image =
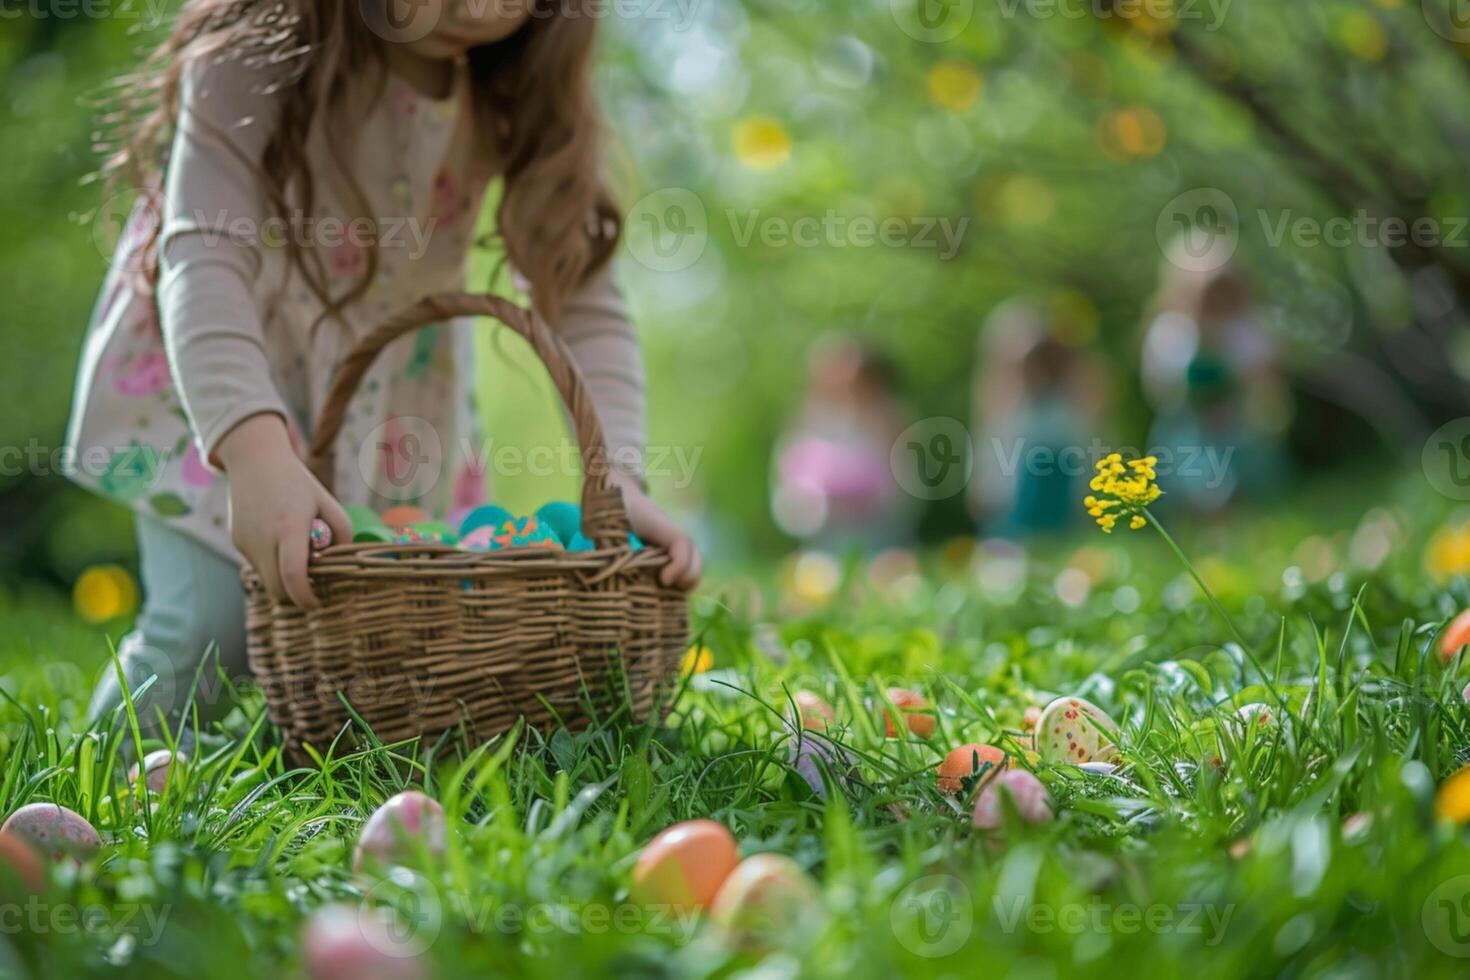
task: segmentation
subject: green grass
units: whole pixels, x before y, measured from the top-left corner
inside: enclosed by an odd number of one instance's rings
[[[1017,581],[994,554],[975,566],[928,555],[918,581],[884,593],[854,561],[829,603],[795,612],[771,581],[717,576],[695,604],[696,623],[717,664],[689,684],[664,727],[607,722],[582,733],[523,731],[479,747],[339,749],[322,768],[289,769],[252,700],[163,795],[131,796],[122,769],[124,739],[76,732],[89,685],[106,658],[106,637],[74,623],[58,598],[12,594],[1,607],[0,802],[6,812],[30,800],[55,800],[89,816],[108,844],[89,865],[55,868],[39,928],[19,928],[14,890],[0,918],[0,961],[24,976],[76,976],[113,971],[146,978],[298,974],[302,921],[326,903],[387,902],[418,914],[418,933],[435,976],[744,975],[1061,977],[1082,969],[1099,975],[1348,977],[1461,975],[1453,926],[1470,924],[1470,837],[1433,816],[1435,788],[1470,748],[1470,712],[1459,699],[1465,671],[1438,662],[1435,632],[1470,599],[1465,579],[1431,582],[1422,571],[1423,541],[1447,513],[1411,489],[1381,503],[1398,527],[1388,559],[1371,573],[1350,563],[1352,536],[1366,507],[1324,498],[1203,528],[1168,518],[1267,668],[1259,678],[1173,558],[1150,532],[1089,536],[1037,549]],[[794,857],[820,881],[825,928],[759,961],[726,950],[707,926],[629,904],[629,875],[640,845],[669,823],[696,816],[723,820],[748,854],[771,849]],[[1123,722],[1127,781],[1041,766],[1060,818],[1042,827],[1011,826],[997,843],[970,829],[967,808],[936,791],[933,768],[945,749],[963,742],[1019,740],[1023,708],[1064,692],[1090,697]],[[454,829],[448,852],[419,876],[366,889],[351,874],[351,848],[361,821],[390,794],[417,784],[444,803]],[[840,740],[859,761],[857,775],[823,800],[786,765],[785,698],[805,687],[838,706]],[[940,706],[931,739],[883,739],[869,707],[885,685],[920,687]],[[1241,730],[1227,721],[1239,704],[1280,699],[1292,707],[1281,723]],[[1062,604],[1052,583],[1065,567],[1086,565],[1097,577],[1081,605]],[[1332,554],[1331,574],[1313,583],[1289,570],[1322,547]],[[1348,836],[1341,824],[1353,813],[1374,814],[1366,830]]]

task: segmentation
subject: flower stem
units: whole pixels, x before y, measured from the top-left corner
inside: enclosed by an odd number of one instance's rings
[[[1180,562],[1193,579],[1214,610],[1225,623],[1230,632],[1245,654],[1267,685],[1271,687],[1271,679],[1258,659],[1249,644],[1181,548],[1157,518],[1145,507],[1141,511],[1149,523],[1158,532]]]

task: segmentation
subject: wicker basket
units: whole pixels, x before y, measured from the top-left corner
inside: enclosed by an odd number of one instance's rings
[[[474,553],[439,544],[338,544],[314,553],[308,573],[321,607],[310,612],[272,599],[251,570],[244,571],[250,668],[267,697],[270,717],[292,750],[331,743],[351,721],[344,699],[385,743],[423,734],[431,738],[462,724],[474,741],[497,735],[522,717],[533,723],[585,721],[588,707],[605,715],[627,704],[640,719],[659,707],[688,641],[687,593],[659,585],[656,575],[668,558],[658,547],[630,550],[628,519],[620,491],[609,483],[605,441],[584,384],[561,341],[526,310],[496,296],[451,293],[431,296],[366,334],[344,361],[325,400],[311,446],[309,467],[330,491],[335,466],[333,445],[361,378],[386,344],[418,328],[456,316],[485,315],[500,320],[531,343],[570,411],[584,470],[582,529],[595,548],[581,553],[531,548]]]

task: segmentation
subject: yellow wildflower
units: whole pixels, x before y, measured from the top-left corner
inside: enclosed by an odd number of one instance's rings
[[[711,669],[714,663],[714,657],[712,651],[706,646],[691,646],[682,659],[681,668],[681,676],[687,676],[698,673],[703,673]]]
[[[1435,811],[1438,818],[1464,824],[1470,820],[1470,766],[1459,770],[1442,784],[1436,796]]]
[[[1149,456],[1124,462],[1120,453],[1112,453],[1100,460],[1096,465],[1097,474],[1088,485],[1095,493],[1086,497],[1083,502],[1088,511],[1105,533],[1111,532],[1119,516],[1130,516],[1129,527],[1136,530],[1145,526],[1147,522],[1142,511],[1162,494],[1156,483],[1156,457]]]

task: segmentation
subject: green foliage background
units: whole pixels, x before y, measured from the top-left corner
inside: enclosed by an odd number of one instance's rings
[[[618,261],[649,357],[652,443],[702,452],[696,487],[667,497],[677,508],[709,508],[732,551],[768,552],[783,545],[766,512],[768,453],[783,418],[800,393],[805,346],[824,330],[851,329],[874,339],[898,359],[915,415],[968,417],[975,331],[996,302],[1021,293],[1052,307],[1075,338],[1104,345],[1123,395],[1107,438],[1140,439],[1147,421],[1133,382],[1140,322],[1154,289],[1176,198],[1198,187],[1218,188],[1237,205],[1240,248],[1302,384],[1295,444],[1315,463],[1418,452],[1412,436],[1465,411],[1470,345],[1456,288],[1464,251],[1273,244],[1279,221],[1368,213],[1440,217],[1451,230],[1466,206],[1465,47],[1444,31],[1449,4],[1364,0],[1107,3],[980,2],[789,0],[650,2],[600,7],[606,19],[598,85],[617,144],[609,165],[630,208],[630,241],[649,195],[675,188],[693,193],[708,223],[708,241],[697,262],[673,272],[645,267],[631,246]],[[0,446],[60,445],[81,334],[104,266],[90,220],[102,191],[80,181],[93,167],[94,112],[86,96],[136,63],[156,3],[105,5],[4,3],[0,48],[7,194],[0,201],[1,390]],[[126,518],[44,475],[0,476],[0,545],[20,556],[22,573],[68,581],[83,564],[130,549]],[[497,442],[530,445],[562,438],[553,397],[523,353],[487,343],[486,406]],[[840,236],[808,248],[741,237],[750,223],[829,216],[962,226],[960,249],[946,260],[935,247],[862,247]],[[733,151],[735,134],[752,119],[777,125],[790,141],[789,158],[769,169],[752,168]],[[1320,379],[1367,376],[1393,412],[1317,405]],[[502,480],[500,493],[514,505],[570,494],[571,480]],[[979,80],[979,97],[965,105],[931,91],[936,65]],[[960,497],[935,505],[924,526],[934,536],[968,526]],[[1116,132],[1143,120],[1142,152],[1119,152]],[[940,41],[924,40],[923,23],[937,23]]]

